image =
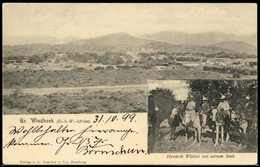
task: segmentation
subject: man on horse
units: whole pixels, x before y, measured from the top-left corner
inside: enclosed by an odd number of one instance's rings
[[[189,96],[188,101],[185,112],[185,116],[183,122],[184,125],[186,130],[186,143],[188,140],[188,129],[191,128],[195,131],[194,144],[198,139],[199,145],[201,141],[201,126],[200,122],[199,113],[195,111],[196,105],[196,104],[193,97],[191,96]]]
[[[216,125],[216,137],[215,146],[219,145],[218,144],[219,136],[219,131],[221,128],[221,144],[225,143],[224,142],[224,129],[226,132],[226,142],[230,141],[229,140],[229,133],[230,115],[230,109],[231,109],[228,101],[226,96],[222,95],[220,99],[220,102],[218,106],[217,105],[216,119],[215,117]]]
[[[174,106],[171,112],[169,119],[169,124],[171,129],[170,140],[174,140],[176,138],[175,133],[176,127],[178,127],[180,125],[181,121],[181,114],[180,116],[181,112],[180,114],[182,107],[182,106],[181,102],[177,102]]]
[[[209,115],[210,109],[210,108],[207,98],[203,96],[202,101],[201,113],[202,117],[202,128],[205,129],[207,125],[207,119]]]
[[[240,147],[245,144],[246,137],[246,133],[244,127],[245,126],[247,129],[247,122],[244,124],[241,121],[245,119],[244,116],[239,116],[238,113],[233,110],[231,111],[230,128],[230,135],[234,141],[235,139],[239,144]]]

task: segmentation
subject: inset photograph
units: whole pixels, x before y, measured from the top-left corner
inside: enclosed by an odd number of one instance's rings
[[[149,93],[148,98],[148,151],[151,153],[201,153],[237,153],[250,152],[255,153],[257,148],[257,80],[152,80],[148,82]]]

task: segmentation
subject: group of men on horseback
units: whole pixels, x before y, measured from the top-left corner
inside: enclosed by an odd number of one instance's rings
[[[176,136],[176,128],[181,125],[185,130],[186,137],[186,141],[188,141],[188,132],[192,130],[194,133],[194,143],[198,142],[200,145],[202,133],[209,132],[215,134],[215,137],[213,137],[213,141],[216,147],[219,143],[219,139],[221,139],[221,144],[225,143],[224,142],[224,137],[226,138],[225,142],[228,142],[230,138],[230,134],[232,133],[240,138],[240,144],[247,132],[248,123],[244,115],[240,115],[232,109],[230,105],[228,100],[231,95],[223,95],[219,100],[219,102],[212,105],[209,105],[207,98],[203,97],[202,103],[199,108],[197,103],[193,96],[188,97],[188,100],[183,102],[179,102],[175,104],[168,119],[171,130],[170,136],[170,140],[175,140]]]

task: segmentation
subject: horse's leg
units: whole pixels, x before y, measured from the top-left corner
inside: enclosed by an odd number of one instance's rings
[[[219,136],[219,126],[217,124],[216,129],[216,135],[215,146],[219,145],[218,144]]]
[[[188,127],[185,127],[185,135],[186,133],[185,141],[187,144],[188,140]]]
[[[169,140],[172,140],[172,132],[173,134],[172,130],[173,132],[173,127],[170,126],[170,135]]]
[[[243,124],[239,126],[242,128],[244,134],[247,134],[247,131],[248,125],[246,124],[247,125]]]
[[[174,126],[175,127],[171,127],[171,129],[170,140],[174,140],[175,136],[175,131],[176,127]]]
[[[172,138],[172,128],[173,128],[171,123],[172,122],[168,121],[170,130],[169,133],[169,140],[173,139]]]
[[[215,140],[214,133],[216,133],[216,123],[215,125],[214,121],[210,127],[212,136],[212,142],[215,143]]]
[[[224,142],[224,128],[225,127],[221,126],[221,144],[225,143]]]
[[[198,135],[197,128],[194,128],[195,135],[194,136],[194,140],[192,144],[192,145],[196,143]]]
[[[247,134],[247,128],[244,128],[243,130],[244,134]]]
[[[195,126],[197,126],[198,136],[198,142],[200,146],[201,141],[202,127],[200,120],[198,120],[198,124]],[[203,118],[203,123],[204,121],[203,125],[204,123],[204,128],[203,128],[204,130],[206,125],[205,118]],[[205,117],[205,114],[201,115]]]
[[[173,140],[175,140],[176,136],[175,137],[176,131],[176,126],[174,126],[173,129]]]
[[[227,131],[226,138],[226,143],[229,142],[230,137],[228,128],[226,131]]]
[[[207,116],[208,115],[204,114],[202,116],[202,125],[203,129],[206,129],[207,120]]]
[[[199,146],[201,143],[201,138],[202,128],[200,127],[198,127],[198,140]]]
[[[243,136],[244,138],[243,134],[244,136],[243,131],[239,136],[239,147],[241,148],[243,144]]]

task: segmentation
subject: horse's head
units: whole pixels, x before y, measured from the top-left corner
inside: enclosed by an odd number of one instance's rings
[[[179,102],[176,104],[175,103],[173,110],[171,112],[170,119],[175,119],[175,121],[182,121],[183,118],[185,114],[185,105],[184,107],[183,103]]]
[[[231,120],[233,120],[238,119],[239,115],[234,111],[231,111]]]

